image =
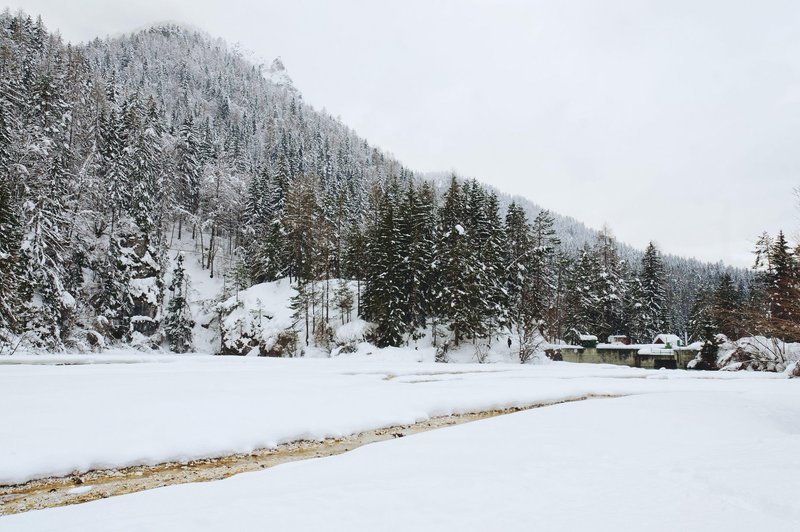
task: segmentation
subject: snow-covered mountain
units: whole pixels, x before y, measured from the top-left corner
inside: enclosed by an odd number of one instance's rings
[[[306,104],[279,57],[268,67],[248,61],[240,51],[197,30],[169,24],[83,44],[65,44],[38,20],[6,12],[0,16],[0,43],[3,53],[0,75],[0,164],[6,172],[0,183],[0,269],[5,275],[0,287],[0,329],[36,339],[44,347],[102,344],[102,338],[156,337],[165,326],[166,300],[176,301],[181,288],[164,285],[176,251],[169,246],[191,231],[203,270],[230,278],[226,291],[285,273],[297,277],[314,255],[327,254],[327,262],[315,275],[338,273],[354,231],[375,218],[374,206],[382,191],[428,180],[441,193],[450,176],[417,174],[335,118]],[[697,289],[714,284],[721,271],[729,271],[737,282],[747,281],[747,272],[677,257],[665,257],[667,298],[671,325],[685,330]],[[553,225],[565,251],[575,256],[599,234],[573,218],[553,214]],[[297,232],[289,235],[286,223],[273,224],[275,214],[293,209],[295,213],[318,209],[326,226],[325,247],[301,252],[306,233],[320,228],[314,220],[290,219]],[[543,209],[529,200],[497,193],[501,218],[512,201],[521,206],[530,221]],[[636,268],[643,253],[621,243],[617,249],[630,268]],[[293,267],[275,266],[273,245],[282,245],[282,253],[292,253]],[[259,273],[244,272],[241,262],[259,263]]]

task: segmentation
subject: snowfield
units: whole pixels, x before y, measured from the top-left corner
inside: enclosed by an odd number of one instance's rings
[[[217,482],[179,485],[77,505],[0,518],[0,531],[65,531],[328,530],[403,530],[694,531],[796,531],[800,521],[797,488],[800,469],[800,403],[795,392],[717,392],[662,393],[570,403],[522,412],[366,446],[340,456],[283,465],[261,472],[244,474]]]
[[[321,439],[457,413],[559,401],[586,396],[626,396],[550,406],[368,446],[341,456],[289,464],[216,482],[175,486],[78,505],[0,518],[0,530],[310,530],[636,530],[798,530],[800,509],[796,493],[800,472],[800,381],[772,373],[653,371],[615,366],[556,363],[538,365],[418,363],[416,350],[392,349],[327,359],[284,359],[130,354],[14,356],[0,362],[0,400],[13,407],[0,410],[0,484],[91,469],[155,463],[243,452],[299,439]]]
[[[389,348],[373,355],[341,356],[335,359],[279,359],[248,357],[177,356],[128,354],[10,357],[0,363],[0,400],[13,407],[0,410],[0,484],[20,483],[35,478],[92,469],[155,463],[243,452],[300,439],[324,439],[386,426],[411,423],[437,416],[563,400],[588,395],[624,395],[657,392],[696,391],[800,391],[799,384],[778,374],[668,371],[652,371],[616,366],[555,363],[545,365],[416,363],[417,351]],[[35,365],[7,363],[35,361]]]

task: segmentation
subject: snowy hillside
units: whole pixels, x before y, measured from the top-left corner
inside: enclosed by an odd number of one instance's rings
[[[127,35],[70,46],[48,32],[42,21],[5,12],[0,18],[0,37],[9,60],[3,63],[0,204],[0,271],[8,281],[0,285],[0,350],[95,350],[126,343],[142,349],[242,353],[259,344],[259,351],[285,355],[331,349],[337,334],[337,314],[349,313],[347,321],[362,320],[361,328],[377,346],[423,345],[445,349],[489,345],[504,335],[516,337],[517,346],[537,341],[559,342],[571,331],[598,335],[625,334],[641,342],[666,331],[701,339],[706,307],[724,306],[710,296],[725,291],[727,306],[756,301],[761,286],[746,272],[664,255],[653,245],[642,253],[616,241],[610,231],[592,231],[578,221],[545,211],[527,199],[507,197],[476,181],[416,175],[334,118],[307,105],[279,58],[268,67],[253,64],[234,48],[201,32],[175,25],[161,25]],[[302,351],[288,338],[246,328],[241,313],[251,316],[270,294],[252,295],[251,287],[288,278],[295,284],[293,329],[299,332],[297,309],[303,307]],[[330,287],[331,279],[348,279],[356,284],[357,301],[352,301],[353,287]],[[252,345],[235,345],[233,331],[246,332]],[[739,324],[713,324],[726,333],[744,328]],[[176,252],[186,250],[185,264],[176,263]],[[246,301],[229,303],[238,293]]]

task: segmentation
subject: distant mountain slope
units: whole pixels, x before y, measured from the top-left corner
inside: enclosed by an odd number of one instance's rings
[[[280,59],[276,59],[270,67],[250,63],[223,41],[194,30],[175,25],[156,27],[108,40],[97,39],[86,45],[88,60],[95,71],[123,91],[139,91],[142,97],[152,96],[164,105],[161,111],[174,132],[189,118],[210,138],[214,150],[230,159],[238,170],[248,173],[270,172],[309,173],[319,176],[324,187],[333,187],[335,180],[346,185],[353,208],[357,210],[364,201],[365,182],[375,179],[382,180],[391,175],[410,175],[400,163],[368,143],[340,121],[305,104],[300,93],[293,85]]]
[[[165,285],[176,252],[169,244],[190,231],[201,268],[211,276],[225,275],[227,289],[286,275],[314,279],[342,273],[346,246],[361,246],[388,189],[398,190],[411,181],[431,179],[441,191],[444,176],[417,175],[333,117],[304,103],[280,59],[268,67],[252,64],[223,41],[178,25],[162,25],[119,37],[72,46],[48,31],[40,20],[0,13],[0,262],[0,341],[6,329],[35,339],[42,347],[101,346],[104,338],[163,345],[165,301],[174,302],[183,288]],[[670,324],[682,331],[687,327],[692,301],[699,287],[713,284],[723,267],[675,257],[666,257]],[[576,257],[583,246],[594,243],[598,234],[573,218],[554,215],[554,225],[564,249]],[[527,200],[499,194],[500,217],[513,198],[532,220],[542,208]],[[628,273],[637,267],[642,252],[619,245]],[[747,279],[747,273],[729,269],[739,282]],[[495,276],[497,285],[505,282],[506,272]],[[433,231],[434,215],[425,222]],[[438,261],[421,261],[427,268]],[[352,279],[358,268],[349,265]]]

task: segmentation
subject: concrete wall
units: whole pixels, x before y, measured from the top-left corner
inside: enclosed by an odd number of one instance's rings
[[[563,361],[583,363],[600,363],[652,369],[666,367],[671,368],[685,369],[689,361],[696,357],[697,351],[689,349],[674,349],[672,353],[649,355],[638,355],[639,347],[628,349],[620,347],[618,348],[586,348],[582,349],[574,348],[561,348],[560,351]]]
[[[592,363],[601,363],[637,367],[637,359],[636,354],[639,349],[599,349],[593,348],[575,349],[561,348],[562,360],[569,362]]]
[[[690,349],[683,347],[685,348],[675,348],[674,351],[677,358],[677,363],[679,368],[686,368],[688,363],[696,358],[699,352],[698,350],[694,349]]]

